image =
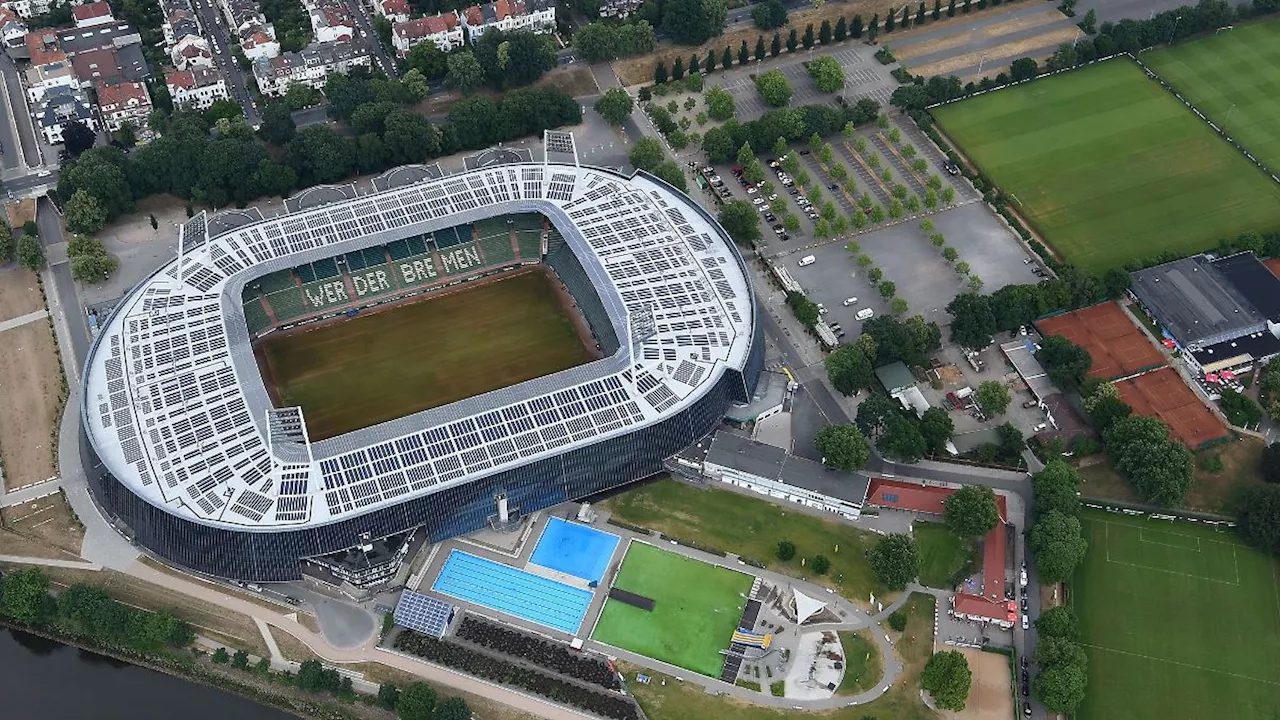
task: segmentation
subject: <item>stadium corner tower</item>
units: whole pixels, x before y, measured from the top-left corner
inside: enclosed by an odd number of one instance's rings
[[[622,485],[656,473],[664,460],[714,429],[730,403],[749,401],[764,362],[761,331],[744,260],[712,216],[672,186],[644,172],[631,176],[570,164],[524,163],[481,168],[443,177],[402,167],[375,180],[375,190],[359,195],[350,188],[329,189],[338,200],[266,219],[253,210],[195,217],[181,229],[179,257],[130,290],[101,327],[87,359],[82,392],[82,457],[92,496],[117,528],[166,561],[194,571],[241,580],[295,580],[314,561],[356,584],[388,575],[383,571],[359,574],[376,546],[402,557],[409,538],[437,540],[506,523],[534,511]],[[529,265],[544,265],[572,298],[589,328],[602,359],[321,440],[311,440],[302,407],[275,407],[254,356],[253,339],[310,322],[341,319],[380,304],[434,292]],[[500,216],[536,214],[546,219],[531,240],[471,248],[470,226]],[[243,295],[271,273],[291,277],[301,299],[285,319],[255,308],[248,318]],[[314,290],[292,270],[332,260],[337,291]],[[435,236],[447,228],[455,231],[447,248]],[[354,554],[366,559],[343,566]]]

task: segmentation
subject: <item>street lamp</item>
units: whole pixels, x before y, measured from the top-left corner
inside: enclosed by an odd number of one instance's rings
[[[1168,44],[1172,43],[1178,24],[1183,16],[1179,15],[1176,19],[1170,34]]]

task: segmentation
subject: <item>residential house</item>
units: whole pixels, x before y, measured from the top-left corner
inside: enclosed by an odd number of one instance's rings
[[[455,12],[434,16],[418,18],[404,22],[395,23],[393,27],[392,42],[398,56],[402,58],[406,56],[411,48],[423,42],[431,42],[443,52],[449,52],[465,43],[460,19]]]
[[[461,11],[462,24],[466,29],[469,40],[473,44],[492,28],[507,32],[512,32],[525,30],[537,33],[553,32],[555,28],[555,4],[549,0],[497,0],[483,5],[474,5]]]
[[[345,3],[340,0],[304,0],[304,6],[308,12],[313,32],[314,43],[321,44],[340,42],[350,42],[356,33],[356,23],[351,16]]]
[[[0,7],[11,10],[19,17],[25,19],[44,14],[50,11],[54,4],[54,0],[14,0],[0,3]],[[78,5],[81,3],[76,0],[68,0],[73,5]]]
[[[73,19],[76,28],[85,28],[98,26],[115,22],[110,6],[105,2],[91,2],[73,8]]]
[[[126,23],[113,23],[96,26],[57,31],[57,46],[71,58],[84,87],[91,87],[99,80],[143,81],[150,76],[150,69],[142,52],[141,37],[133,27]]]
[[[0,7],[0,40],[11,54],[15,51],[22,51],[25,47],[25,37],[28,32],[28,28],[15,12],[6,8]]]
[[[208,68],[214,66],[214,61],[208,40],[198,35],[186,35],[170,48],[170,57],[173,64],[178,70],[184,70],[194,67],[203,67]]]
[[[145,83],[138,82],[127,82],[113,83],[101,82],[97,85],[98,103],[105,129],[109,132],[118,131],[126,123],[131,123],[137,131],[142,132],[148,128],[148,118],[153,108]]]
[[[201,36],[201,30],[198,17],[187,0],[162,0],[161,7],[165,20],[161,27],[164,37],[166,47],[171,47],[187,36]]]
[[[60,86],[51,90],[39,105],[33,106],[33,116],[46,142],[51,145],[62,144],[63,134],[66,124],[73,121],[79,121],[91,130],[97,130],[97,124],[91,107],[80,91],[72,87]]]
[[[217,100],[230,98],[225,79],[216,68],[197,67],[189,70],[169,72],[166,76],[166,85],[175,106],[199,110],[207,109]]]
[[[637,9],[644,4],[644,0],[605,0],[601,4],[599,10],[599,16],[602,18],[626,18]]]
[[[58,87],[79,88],[79,82],[70,63],[65,59],[40,65],[32,65],[26,68],[25,77],[28,103],[33,107],[39,105],[50,91]]]
[[[228,26],[233,29],[233,35],[246,57],[251,60],[274,57],[280,54],[280,47],[274,27],[266,21],[255,0],[219,0],[219,4]]]
[[[411,11],[408,0],[376,0],[373,4],[374,11],[377,15],[385,18],[392,23],[409,21]]]
[[[272,58],[260,58],[254,61],[253,74],[261,93],[268,96],[282,96],[292,83],[302,83],[318,89],[322,88],[328,75],[332,73],[347,73],[352,66],[370,66],[371,58],[368,48],[361,42],[353,43],[337,42],[322,44],[296,52],[287,52]]]
[[[32,65],[36,66],[65,61],[67,56],[59,47],[57,35],[52,30],[40,30],[27,33],[24,39],[27,57]]]

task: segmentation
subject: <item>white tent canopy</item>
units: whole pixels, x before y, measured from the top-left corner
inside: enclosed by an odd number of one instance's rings
[[[807,595],[798,590],[794,590],[794,598],[796,610],[797,624],[801,624],[814,615],[826,608],[826,603],[817,599]]]

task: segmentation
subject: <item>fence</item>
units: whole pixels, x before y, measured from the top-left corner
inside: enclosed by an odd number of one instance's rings
[[[1228,517],[1215,514],[1179,509],[1161,508],[1144,504],[1081,496],[1081,503],[1084,507],[1132,516],[1143,516],[1149,519],[1192,522],[1219,528],[1234,528],[1237,524]]]

